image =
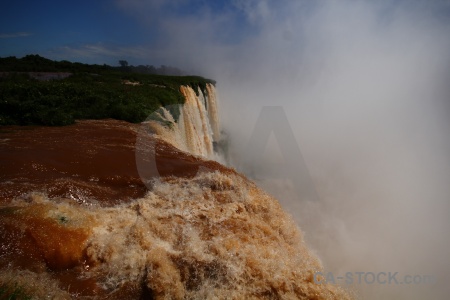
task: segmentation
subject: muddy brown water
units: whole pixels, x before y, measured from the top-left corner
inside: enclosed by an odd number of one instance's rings
[[[34,127],[6,126],[0,127],[0,269],[8,270],[21,269],[39,273],[45,272],[58,281],[61,288],[68,291],[73,295],[90,296],[94,295],[102,296],[102,290],[97,287],[94,279],[83,279],[80,275],[86,263],[82,247],[89,233],[85,230],[68,228],[42,217],[45,209],[16,207],[14,202],[18,199],[27,199],[31,193],[42,193],[50,199],[68,201],[75,205],[88,205],[92,204],[108,207],[129,202],[145,195],[148,189],[141,180],[136,167],[135,152],[136,137],[139,125],[113,120],[87,120],[79,121],[73,125],[61,127]],[[152,149],[158,171],[160,176],[193,177],[201,165],[212,170],[230,171],[216,162],[206,161],[185,153],[160,140],[154,140]],[[140,291],[139,286],[126,287],[116,292],[118,297],[123,293],[134,298],[147,297],[145,289]]]
[[[80,121],[73,125],[62,127],[34,127],[6,126],[0,127],[0,204],[6,204],[18,197],[23,196],[32,191],[41,191],[46,193],[50,198],[61,197],[84,203],[95,201],[107,206],[126,202],[144,195],[148,191],[137,172],[135,156],[136,133],[139,125],[113,120],[91,121]],[[226,170],[220,164],[210,161],[205,161],[185,153],[160,140],[156,140],[153,144],[156,149],[155,161],[160,176],[192,177],[196,174],[200,165],[213,170]]]

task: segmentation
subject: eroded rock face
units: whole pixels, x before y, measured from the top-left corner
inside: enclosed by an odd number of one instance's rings
[[[159,176],[153,179],[150,190],[142,183],[136,170],[134,154],[136,127],[128,123],[109,120],[105,121],[84,121],[72,126],[53,128],[38,127],[30,129],[10,127],[2,129],[0,150],[5,159],[1,172],[0,196],[2,204],[0,208],[0,282],[14,280],[24,285],[28,292],[35,295],[58,294],[60,298],[92,296],[103,299],[348,299],[347,294],[335,286],[315,283],[312,275],[321,269],[321,265],[304,244],[301,233],[289,216],[284,212],[276,199],[272,198],[243,176],[215,162],[203,160],[182,152],[158,139],[153,145]]]

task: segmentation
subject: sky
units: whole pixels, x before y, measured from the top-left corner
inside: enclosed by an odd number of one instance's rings
[[[328,269],[338,276],[348,272],[398,272],[402,274],[431,274],[439,279],[436,285],[395,286],[378,284],[353,286],[365,299],[449,299],[450,260],[447,252],[450,247],[450,184],[450,4],[449,0],[232,0],[227,1],[187,0],[34,1],[6,0],[0,3],[0,57],[38,54],[51,59],[115,65],[123,59],[134,65],[169,65],[217,80],[222,129],[227,133],[233,166],[245,173],[241,161],[253,153],[248,145],[264,106],[281,107],[291,128],[319,198],[317,202],[308,202],[295,192],[296,178],[273,178],[274,170],[282,170],[294,157],[281,157],[277,141],[286,140],[272,134],[259,170],[259,184],[276,197],[302,228],[307,242]]]
[[[78,2],[46,0],[41,1],[5,0],[0,3],[0,57],[13,56],[21,57],[27,54],[38,54],[51,59],[75,61],[90,63],[117,65],[119,60],[124,59],[135,65],[141,64],[158,66],[162,64],[182,67],[189,71],[217,75],[201,66],[198,61],[210,62],[217,58],[239,64],[243,62],[234,58],[238,56],[245,60],[250,59],[259,64],[257,60],[260,56],[256,48],[269,46],[265,43],[278,44],[279,48],[271,47],[274,55],[291,57],[290,51],[301,51],[309,34],[306,22],[331,3],[338,5],[339,1],[289,0],[221,0],[217,1],[195,0],[106,0],[90,1],[82,0]],[[390,22],[401,9],[398,7],[409,7],[410,13],[420,12],[424,15],[429,14],[434,18],[450,19],[450,2],[445,0],[421,1],[416,0],[410,1],[401,0],[391,1],[383,0],[371,5],[379,24]],[[359,0],[350,1],[344,0],[342,7],[356,7],[372,2]]]
[[[42,1],[7,0],[0,3],[0,56],[14,56],[21,57],[27,54],[38,54],[52,59],[96,63],[117,64],[118,59],[126,59],[133,64],[170,64],[174,59],[167,47],[182,46],[183,40],[192,36],[201,41],[207,39],[225,47],[240,41],[254,30],[257,16],[247,15],[248,5],[235,1],[207,1],[199,0],[151,1],[135,0],[129,1],[119,0],[79,1],[75,2],[46,0]],[[259,9],[265,11],[264,6]]]

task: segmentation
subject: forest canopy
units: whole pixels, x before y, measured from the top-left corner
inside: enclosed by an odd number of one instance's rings
[[[20,59],[13,57],[0,58],[0,125],[46,125],[50,126],[67,125],[74,123],[76,119],[99,119],[112,118],[136,123],[144,121],[150,114],[162,106],[184,103],[184,99],[179,89],[180,85],[189,85],[195,89],[205,90],[207,82],[215,85],[215,81],[198,76],[173,76],[152,74],[150,66],[146,67],[135,67],[122,63],[116,67],[105,65],[92,65],[62,61],[53,61],[37,55],[28,55]]]

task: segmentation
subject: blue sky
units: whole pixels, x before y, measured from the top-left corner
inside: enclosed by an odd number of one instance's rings
[[[276,66],[292,68],[292,60],[286,58],[295,57],[309,45],[334,38],[335,29],[340,27],[350,31],[354,30],[353,26],[365,26],[372,18],[377,31],[383,31],[382,22],[388,23],[387,29],[393,24],[398,12],[415,14],[428,21],[440,17],[447,20],[450,1],[400,0],[391,1],[347,0],[338,1],[318,0],[214,0],[126,0],[66,1],[44,0],[40,1],[18,0],[5,0],[0,3],[0,56],[23,56],[27,54],[38,54],[51,59],[117,65],[119,59],[126,59],[132,64],[172,65],[187,69],[196,69],[200,72],[205,72],[198,62],[211,63],[220,59],[220,65],[236,69],[248,62],[254,65],[260,65],[273,60]],[[367,20],[363,19],[366,12],[371,11]]]
[[[103,0],[89,1],[59,1],[47,0],[41,1],[7,0],[0,3],[0,56],[15,56],[20,57],[26,54],[37,54],[56,59],[65,59],[93,63],[102,63],[115,64],[118,59],[129,59],[132,64],[170,64],[170,58],[164,58],[160,56],[152,58],[145,53],[157,49],[161,52],[170,40],[168,33],[174,29],[167,28],[167,21],[173,19],[182,20],[180,31],[189,30],[200,35],[202,30],[193,20],[205,18],[213,19],[227,16],[226,26],[221,26],[223,34],[220,38],[225,43],[238,40],[244,31],[252,30],[252,26],[247,21],[243,12],[239,12],[238,2],[231,4],[226,1],[212,1],[208,2],[196,0],[184,1],[120,1]]]
[[[95,54],[95,47],[100,47],[118,52],[117,48],[128,46],[144,45],[148,44],[157,37],[157,32],[147,28],[136,19],[122,10],[112,1],[54,1],[50,0],[40,1],[33,1],[15,0],[15,1],[2,1],[0,12],[0,34],[1,56],[7,56],[11,55],[20,56],[31,53],[36,53],[62,59],[64,55],[68,55],[67,59],[94,62],[102,58]],[[112,53],[103,57],[104,61],[97,61],[101,63],[111,61],[110,56],[114,56]]]

